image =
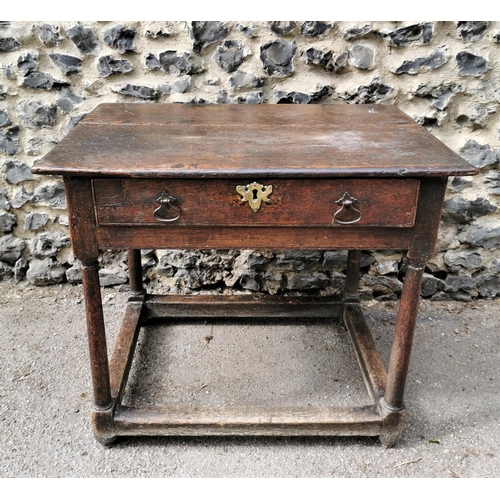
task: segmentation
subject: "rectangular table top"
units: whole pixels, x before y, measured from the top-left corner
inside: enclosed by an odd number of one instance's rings
[[[116,103],[99,105],[50,152],[32,167],[32,172],[42,174],[102,177],[273,177],[428,177],[476,174],[477,169],[460,157],[394,105],[285,105],[263,104],[255,105],[225,104],[203,105],[187,104]]]

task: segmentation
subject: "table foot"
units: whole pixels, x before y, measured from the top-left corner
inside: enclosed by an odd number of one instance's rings
[[[91,412],[91,422],[94,435],[96,440],[101,444],[105,446],[109,446],[116,440],[117,436],[114,431],[113,414],[113,407],[106,409],[93,409]]]
[[[382,429],[379,438],[382,445],[388,448],[395,446],[400,440],[404,422],[405,414],[404,408],[398,409],[390,407],[382,398],[379,405],[381,414],[383,418]]]

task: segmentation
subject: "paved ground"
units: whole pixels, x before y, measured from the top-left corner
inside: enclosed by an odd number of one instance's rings
[[[452,302],[423,302],[420,309],[415,344],[406,395],[407,419],[401,444],[395,449],[383,449],[374,438],[125,438],[109,449],[96,444],[89,427],[90,389],[82,287],[67,285],[42,288],[4,283],[0,285],[0,311],[2,340],[0,350],[0,477],[500,477],[500,327],[500,301],[480,301],[468,304]],[[366,398],[363,382],[348,362],[354,359],[345,330],[330,321],[289,322],[274,324],[263,322],[173,324],[167,329],[152,328],[140,338],[137,365],[133,367],[127,399],[159,403],[240,404],[247,402],[254,404],[349,404]],[[396,310],[393,303],[363,304],[383,356],[387,357]],[[117,289],[103,290],[111,344],[120,321],[124,296]],[[143,370],[141,380],[134,375],[139,368]]]

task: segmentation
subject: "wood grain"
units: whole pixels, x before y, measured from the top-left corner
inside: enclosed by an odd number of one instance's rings
[[[216,317],[220,318],[225,317],[307,317],[341,317],[341,302],[331,297],[297,297],[246,295],[229,295],[220,296],[214,295],[182,296],[172,295],[168,296],[148,295],[144,304],[147,318]]]
[[[179,177],[245,177],[257,175],[261,177],[343,177],[354,176],[401,177],[467,175],[477,173],[477,169],[461,158],[395,106],[389,105],[271,105],[190,105],[133,103],[129,104],[102,104],[77,126],[47,155],[32,167],[32,172],[39,174],[67,174],[99,177],[118,176],[174,178]]]
[[[353,206],[361,212],[361,218],[355,225],[360,226],[411,227],[414,222],[420,181],[414,179],[372,179],[368,180],[354,179],[273,179],[263,180],[264,185],[272,185],[272,192],[269,196],[269,203],[263,203],[255,213],[236,190],[236,186],[249,184],[257,179],[225,180],[197,179],[140,180],[136,179],[97,179],[93,181],[98,225],[147,225],[170,226],[204,225],[219,226],[319,226],[328,227],[341,224],[333,222],[333,214],[340,210],[342,205],[335,203],[347,192],[358,200]],[[164,190],[176,198],[176,205],[181,211],[181,217],[174,222],[159,222],[152,213],[161,205],[155,200]]]
[[[115,226],[111,227],[100,226],[96,228],[100,249],[150,248],[165,249],[277,249],[340,249],[344,248],[361,249],[408,249],[410,242],[411,228],[370,228],[360,227],[316,228],[306,227],[298,229],[291,227],[228,227],[218,226],[182,227]]]
[[[258,407],[118,407],[114,419],[115,432],[120,435],[130,435],[134,436],[147,435],[267,435],[275,436],[282,435],[321,435],[325,436],[354,435],[376,436],[380,434],[382,419],[376,406],[353,408],[328,408],[300,407],[296,408]]]

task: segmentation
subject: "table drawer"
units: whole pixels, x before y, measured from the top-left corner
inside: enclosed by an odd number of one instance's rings
[[[122,225],[225,226],[277,226],[318,227],[352,225],[361,226],[412,227],[414,223],[420,182],[416,179],[326,179],[286,178],[282,179],[94,179],[93,183],[97,221],[100,226]]]

